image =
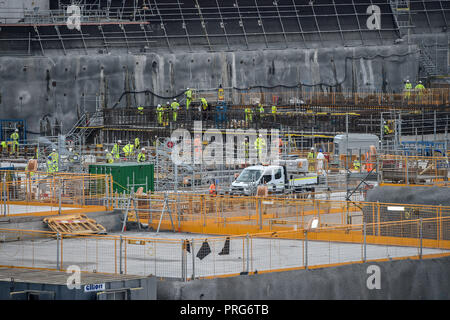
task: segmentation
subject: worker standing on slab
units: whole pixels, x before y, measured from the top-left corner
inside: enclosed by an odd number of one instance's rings
[[[208,118],[207,109],[208,111],[208,104],[207,100],[203,97],[199,100],[201,100],[201,111],[202,115],[201,119],[203,120],[207,120]]]
[[[217,191],[215,181],[212,181],[210,186],[209,189],[209,193],[211,196],[215,196],[217,195]]]
[[[162,126],[163,122],[163,114],[164,110],[162,106],[160,105],[162,104],[158,104],[156,109],[157,117],[157,121],[159,126]]]
[[[52,151],[49,156],[50,161],[51,173],[58,172],[59,170],[58,162],[59,158],[59,154],[55,151],[57,150],[53,148]]]
[[[143,115],[144,113],[144,107],[142,106],[138,106],[137,108],[137,112],[139,115]]]
[[[112,149],[112,154],[115,159],[118,160],[120,159],[120,144],[122,143],[121,140],[118,140],[116,144],[115,143]]]
[[[266,145],[266,141],[265,140],[262,136],[262,134],[259,134],[258,138],[255,140],[254,145],[255,148],[257,152],[258,156],[260,162],[262,162],[262,155],[263,149],[264,149]]]
[[[248,107],[246,107],[244,111],[245,113],[245,120],[248,125],[251,121],[252,123],[252,110]]]
[[[412,85],[408,79],[405,84],[404,91],[404,98],[406,99],[410,99],[411,92],[412,88]]]
[[[106,157],[106,159],[107,163],[111,164],[114,163],[114,159],[112,154],[106,149],[105,151]]]
[[[186,111],[190,110],[189,109],[189,107],[192,101],[192,90],[189,88],[187,88],[184,94],[185,94],[186,100]]]
[[[165,106],[164,107],[163,122],[165,127],[168,126],[170,117],[171,106],[169,101],[167,101]]]
[[[138,137],[136,137],[134,143],[134,147],[137,151],[140,147],[140,141]]]
[[[144,162],[146,161],[146,157],[145,148],[141,148],[141,150],[139,154],[138,153],[137,161],[140,162]]]
[[[17,150],[18,153],[19,141],[19,136],[18,129],[14,129],[16,130],[10,135],[10,138],[12,142],[12,149],[11,153],[14,154],[15,154]]]
[[[174,98],[172,103],[171,106],[173,113],[173,121],[176,122],[177,122],[177,115],[180,104],[178,103],[176,98]]]
[[[2,153],[3,154],[5,154],[7,151],[7,142],[5,141],[1,141]]]
[[[271,110],[274,122],[276,120],[277,108],[274,104],[271,108]]]
[[[313,172],[315,168],[315,158],[314,147],[311,147],[311,148],[308,154],[307,153],[308,169],[309,172]]]
[[[242,149],[244,156],[244,162],[245,164],[248,163],[249,155],[249,142],[247,137],[245,137],[244,141],[242,143]]]
[[[325,157],[323,153],[322,154],[322,149],[319,149],[319,151],[317,155],[317,174],[322,174],[322,173],[324,169],[324,163]]]
[[[421,103],[422,101],[425,89],[424,84],[423,86],[422,81],[418,81],[420,82],[415,86],[415,91],[417,95],[417,102]]]
[[[130,143],[129,143],[122,148],[124,149],[122,149],[125,155],[125,157],[132,157],[132,156],[134,153],[134,145]]]

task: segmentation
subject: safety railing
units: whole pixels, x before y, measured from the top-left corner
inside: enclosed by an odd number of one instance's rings
[[[17,215],[25,215],[36,214],[40,215],[82,212],[86,212],[90,210],[102,211],[111,209],[112,207],[107,196],[111,194],[112,186],[112,178],[108,175],[97,175],[61,173],[48,174],[44,172],[12,171],[0,171],[0,216]]]
[[[391,259],[419,259],[450,255],[450,217],[436,217],[387,222],[367,223],[329,227],[313,227],[258,233],[211,237],[198,236],[174,233],[171,238],[161,238],[158,234],[151,236],[135,236],[131,234],[83,236],[79,235],[27,230],[0,229],[0,266],[34,268],[56,270],[64,270],[70,266],[78,266],[81,271],[113,274],[152,275],[163,278],[172,278],[186,281],[201,278],[230,276],[242,274],[304,269]],[[380,230],[379,235],[371,230]]]
[[[446,157],[427,157],[411,156],[389,155],[380,155],[379,160],[380,178],[381,182],[387,184],[392,183],[396,184],[419,185],[450,186],[450,183],[448,178],[449,172],[449,159]]]

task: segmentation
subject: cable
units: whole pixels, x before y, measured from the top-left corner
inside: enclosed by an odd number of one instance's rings
[[[394,54],[388,55],[376,54],[372,56],[367,57],[363,56],[355,57],[345,57],[345,69],[344,78],[334,84],[324,83],[309,84],[300,82],[296,84],[292,85],[279,84],[272,86],[263,86],[263,85],[247,87],[246,88],[232,87],[233,90],[242,91],[250,90],[255,89],[266,89],[285,88],[289,89],[301,87],[308,87],[323,86],[327,87],[334,88],[341,86],[348,79],[347,66],[349,60],[360,60],[358,59],[373,60],[380,58],[385,59],[393,57],[404,57],[421,52],[417,50],[412,52],[408,52],[404,54]],[[155,93],[150,90],[145,90],[143,91],[124,91],[118,100],[113,106],[107,109],[115,109],[125,95],[130,94],[136,95],[142,93],[150,94],[157,98],[170,100],[174,98],[178,98],[184,94],[184,91],[173,96],[162,96]]]

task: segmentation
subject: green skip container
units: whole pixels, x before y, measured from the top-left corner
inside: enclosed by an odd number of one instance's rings
[[[97,164],[89,165],[89,174],[103,174],[112,175],[113,183],[113,193],[128,193],[133,189],[135,193],[139,187],[143,187],[143,193],[154,192],[154,164],[145,164],[134,162],[125,162],[127,163]]]

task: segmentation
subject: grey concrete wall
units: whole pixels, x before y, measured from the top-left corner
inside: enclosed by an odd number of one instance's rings
[[[291,271],[263,274],[238,276],[229,278],[205,279],[183,283],[178,281],[159,281],[157,299],[184,300],[289,300],[304,299],[429,299],[450,299],[450,257],[421,260],[404,260],[373,263],[356,264],[319,269]],[[368,272],[368,268],[371,264],[379,267],[380,289],[368,289],[367,284],[368,278],[374,275],[372,271]],[[371,278],[369,282],[374,283]]]
[[[0,57],[0,118],[25,118],[28,122],[28,130],[39,132],[39,124],[44,115],[48,115],[52,122],[63,123],[62,131],[66,132],[73,124],[83,110],[91,111],[95,110],[95,94],[105,93],[104,105],[111,106],[116,102],[124,91],[149,90],[162,97],[171,97],[182,92],[187,86],[201,89],[216,88],[220,83],[223,87],[244,88],[256,86],[313,86],[325,90],[327,86],[334,86],[339,90],[401,90],[404,80],[416,78],[418,70],[418,54],[416,45],[395,45],[393,46],[381,46],[337,48],[269,50],[222,52],[199,52],[195,53],[181,52],[170,54],[151,53],[140,55],[78,55],[72,54],[41,57]],[[151,96],[140,95],[135,98],[138,104],[154,105],[167,99],[159,100]],[[273,90],[286,91],[289,89],[280,87]]]
[[[11,293],[25,291],[46,291],[54,293],[54,300],[97,300],[97,292],[84,292],[84,284],[80,285],[80,289],[70,289],[64,284],[46,283],[45,284],[46,279],[40,279],[41,283],[10,281],[0,281],[0,300],[11,300]],[[126,288],[135,288],[129,291],[130,296],[129,297],[130,300],[155,300],[157,293],[157,280],[153,277],[149,277],[145,278],[117,281],[102,281],[105,285],[106,291],[115,290]],[[26,300],[26,295],[22,294],[13,295],[13,299],[22,300]],[[46,296],[48,300],[52,295],[47,294]]]
[[[435,205],[450,206],[450,188],[428,187],[407,187],[385,186],[378,186],[373,189],[367,191],[366,201],[370,202],[393,203]]]

